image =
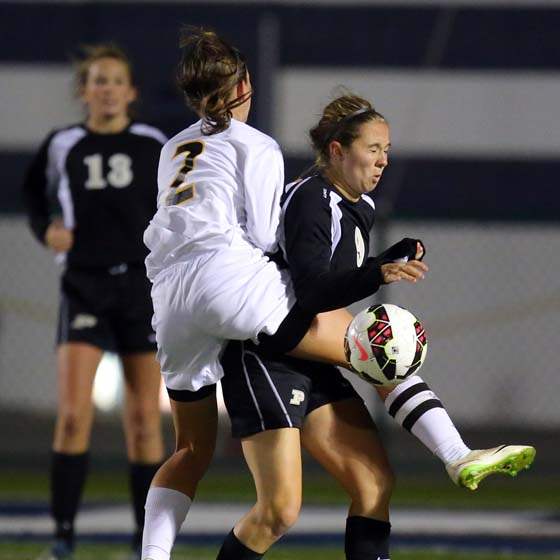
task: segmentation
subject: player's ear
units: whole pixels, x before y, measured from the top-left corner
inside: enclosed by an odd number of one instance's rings
[[[341,143],[338,141],[334,140],[329,143],[328,151],[329,155],[329,159],[333,160],[331,159],[337,160],[341,158],[343,154],[343,149]]]
[[[244,97],[249,92],[251,88],[250,81],[247,74],[247,77],[239,82],[238,83],[236,87],[236,98],[238,99]]]
[[[243,80],[239,82],[236,87],[236,98],[238,99],[242,97],[244,95],[245,91],[245,87],[246,87],[244,82]]]
[[[138,92],[137,88],[131,86],[128,97],[128,103],[132,103],[137,100],[138,96]]]
[[[83,103],[87,103],[86,94],[86,89],[84,84],[82,84],[77,87],[77,99]]]

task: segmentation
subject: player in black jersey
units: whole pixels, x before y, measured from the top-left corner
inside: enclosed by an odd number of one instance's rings
[[[59,399],[51,465],[51,511],[56,524],[55,542],[52,551],[52,558],[70,558],[74,547],[74,519],[80,502],[88,465],[88,451],[93,414],[92,389],[95,372],[105,350],[117,352],[122,360],[126,385],[124,423],[131,489],[136,525],[133,547],[139,550],[144,519],[144,503],[151,480],[163,457],[159,407],[160,372],[155,357],[155,337],[151,326],[152,304],[143,261],[147,252],[142,241],[142,234],[155,210],[159,153],[166,138],[158,129],[130,119],[129,110],[137,95],[130,62],[124,53],[115,45],[98,45],[86,49],[86,56],[76,67],[78,94],[88,111],[85,122],[54,131],[45,140],[28,171],[24,186],[24,193],[31,227],[38,240],[54,252],[58,261],[64,264],[57,338],[57,352]]]
[[[389,559],[389,507],[393,477],[386,454],[365,406],[352,387],[333,366],[300,360],[273,352],[274,345],[256,345],[249,342],[230,342],[222,358],[225,375],[222,381],[224,399],[232,421],[232,434],[241,438],[244,455],[255,482],[257,502],[227,536],[217,560],[253,560],[261,557],[296,521],[301,503],[301,445],[344,487],[350,500],[345,537],[346,558],[350,560]],[[282,250],[290,271],[299,305],[305,310],[340,308],[371,294],[388,278],[380,263],[404,258],[422,258],[424,251],[422,242],[406,238],[376,258],[367,258],[369,231],[374,223],[375,205],[369,194],[375,189],[388,162],[389,128],[384,118],[366,100],[347,94],[335,100],[325,108],[321,122],[310,132],[318,158],[318,170],[310,176],[287,186],[283,203]],[[507,446],[495,450],[471,451],[464,443],[438,398],[418,376],[394,388],[383,388],[379,392],[391,414],[449,466],[469,463],[489,473],[496,472],[508,462],[518,468],[529,465],[535,450],[527,446]],[[340,351],[339,342],[335,342],[333,352]]]

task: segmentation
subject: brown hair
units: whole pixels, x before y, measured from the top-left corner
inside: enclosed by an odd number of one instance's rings
[[[251,96],[251,92],[232,100],[228,100],[233,89],[241,82],[247,78],[247,67],[244,57],[240,52],[217,35],[213,30],[188,26],[182,29],[180,43],[182,53],[177,72],[177,80],[180,88],[184,94],[187,104],[203,118],[202,130],[204,134],[213,134],[223,131],[229,126],[232,116],[231,110],[245,102]]]
[[[102,43],[104,44],[88,45],[82,47],[83,56],[74,61],[75,67],[75,85],[77,95],[80,95],[87,82],[89,71],[92,64],[101,59],[110,58],[117,60],[125,64],[127,68],[131,85],[135,87],[136,83],[132,63],[130,59],[122,48],[113,43]]]
[[[309,131],[310,138],[316,155],[316,166],[320,168],[326,167],[330,161],[329,148],[330,143],[335,140],[345,147],[349,147],[359,135],[359,129],[362,124],[371,120],[386,122],[385,118],[377,111],[369,101],[350,92],[346,92],[329,103],[325,108],[318,124]]]

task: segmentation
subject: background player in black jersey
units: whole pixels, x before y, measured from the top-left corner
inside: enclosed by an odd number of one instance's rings
[[[346,491],[350,500],[345,539],[346,558],[350,560],[389,559],[389,508],[393,479],[386,454],[366,407],[352,387],[333,366],[300,360],[266,350],[249,342],[230,342],[222,360],[225,373],[222,384],[225,402],[232,421],[232,435],[241,438],[243,452],[256,486],[257,502],[228,535],[218,555],[219,560],[249,560],[260,558],[296,521],[301,503],[301,449],[302,444]],[[351,94],[336,98],[325,108],[322,119],[310,132],[320,168],[315,174],[287,186],[283,204],[282,247],[299,303],[303,309],[339,307],[352,303],[352,294],[363,278],[372,278],[372,264],[402,257],[420,257],[425,250],[417,240],[404,240],[373,260],[366,260],[375,206],[369,195],[376,187],[388,162],[389,128],[384,118],[365,100]],[[488,451],[473,452],[465,445],[440,401],[421,379],[417,375],[396,388],[379,390],[393,416],[449,465],[463,465],[476,459],[492,473],[505,461],[513,461],[517,467],[528,466],[535,450],[527,446],[510,446]]]
[[[142,234],[155,209],[157,186],[156,176],[159,153],[166,138],[158,129],[132,120],[128,111],[137,96],[130,60],[117,46],[99,45],[86,48],[86,56],[77,66],[76,74],[79,97],[87,109],[86,122],[52,132],[42,145],[27,174],[24,191],[31,227],[36,237],[56,254],[56,258],[65,265],[62,277],[57,343],[58,390],[59,398],[51,464],[51,510],[56,526],[52,558],[70,558],[74,545],[74,519],[80,502],[88,465],[88,452],[93,414],[92,387],[97,367],[105,350],[116,351],[122,359],[126,388],[123,420],[136,529],[133,544],[135,550],[139,549],[144,518],[144,503],[151,480],[163,457],[159,404],[160,373],[155,357],[155,338],[151,326],[152,304],[143,262],[147,252],[142,242]]]

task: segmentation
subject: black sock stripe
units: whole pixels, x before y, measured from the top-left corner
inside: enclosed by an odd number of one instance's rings
[[[407,415],[402,424],[403,428],[410,432],[412,428],[416,422],[423,414],[429,410],[436,408],[445,408],[439,399],[431,399],[423,402]]]
[[[390,406],[388,411],[391,416],[395,417],[397,413],[404,404],[408,400],[412,397],[424,391],[430,390],[426,383],[422,382],[414,385],[410,387],[400,394]]]

